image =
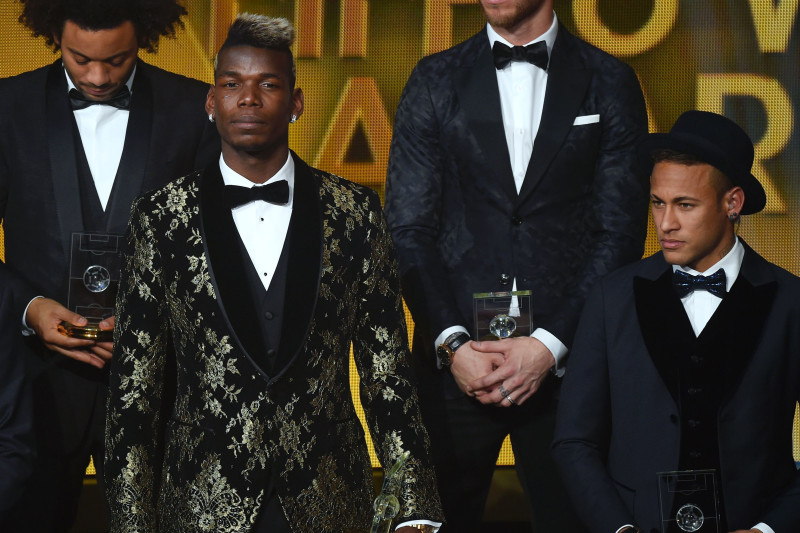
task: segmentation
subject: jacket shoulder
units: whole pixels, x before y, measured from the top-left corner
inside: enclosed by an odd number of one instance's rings
[[[171,181],[161,187],[142,194],[134,203],[133,210],[141,212],[152,213],[164,216],[184,211],[193,204],[198,204],[200,187],[203,171],[199,170]]]
[[[156,82],[155,87],[157,90],[163,85],[167,85],[171,87],[179,87],[183,90],[198,91],[208,92],[209,84],[202,81],[162,69],[139,60],[138,66],[147,77]]]
[[[574,56],[579,57],[585,68],[596,71],[621,74],[619,73],[634,74],[633,68],[623,61],[603,50],[570,33],[563,25],[559,25],[559,32],[555,46],[563,47],[561,51]]]
[[[423,57],[418,63],[415,70],[421,75],[447,76],[451,69],[473,64],[482,47],[488,46],[488,42],[485,29],[479,32],[468,39],[445,50]]]

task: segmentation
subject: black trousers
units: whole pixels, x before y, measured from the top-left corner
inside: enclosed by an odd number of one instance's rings
[[[77,449],[65,453],[59,442],[59,431],[43,421],[53,421],[52,405],[59,399],[50,397],[50,389],[38,387],[34,379],[34,416],[37,452],[33,473],[20,499],[9,513],[8,521],[3,528],[10,533],[67,533],[75,522],[86,469],[91,456],[96,469],[100,494],[105,495],[103,480],[105,409],[105,393],[97,393],[89,426]],[[108,506],[104,496],[102,506],[106,522],[109,518]],[[47,413],[41,412],[48,409],[52,411]]]
[[[585,531],[572,510],[550,451],[555,423],[557,379],[549,375],[541,388],[524,405],[506,408],[484,405],[465,395],[446,400],[442,394],[441,379],[428,381],[422,378],[420,394],[424,420],[431,437],[434,458],[446,522],[440,533],[467,533],[480,531],[483,514],[498,454],[504,439],[509,434],[515,456],[516,470],[529,504],[532,521],[532,530],[536,533],[575,533]]]

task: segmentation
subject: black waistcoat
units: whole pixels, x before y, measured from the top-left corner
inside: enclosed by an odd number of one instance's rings
[[[273,376],[285,365],[286,361],[280,361],[278,356],[284,315],[289,243],[291,236],[290,230],[287,234],[281,254],[268,290],[265,290],[261,278],[265,273],[257,272],[241,239],[237,239],[239,243],[247,282],[253,307],[256,313],[256,320],[266,350],[261,353],[250,353],[255,361],[268,376]]]

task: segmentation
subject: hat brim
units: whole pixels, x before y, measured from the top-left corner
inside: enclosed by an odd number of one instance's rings
[[[653,165],[651,154],[657,150],[667,149],[694,156],[720,170],[730,179],[734,186],[740,186],[744,192],[745,200],[740,214],[747,215],[761,211],[766,206],[766,194],[760,182],[750,172],[746,172],[730,163],[728,157],[713,144],[701,137],[682,133],[657,133],[646,136],[638,145],[638,154],[643,168],[652,169]]]

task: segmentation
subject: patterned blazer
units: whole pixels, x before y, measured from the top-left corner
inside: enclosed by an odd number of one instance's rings
[[[296,172],[284,319],[278,359],[288,363],[268,377],[251,356],[257,334],[232,215],[221,201],[223,186],[218,164],[175,181],[134,203],[116,313],[115,356],[111,368],[105,467],[113,531],[148,532],[249,531],[260,512],[265,486],[271,480],[293,532],[368,531],[375,494],[363,431],[350,398],[349,351],[351,340],[361,381],[360,394],[381,464],[390,465],[406,450],[412,452],[401,485],[399,521],[421,518],[442,520],[428,449],[428,436],[420,418],[417,395],[408,364],[407,336],[400,298],[396,261],[377,195],[366,188],[308,166],[294,154]]]

